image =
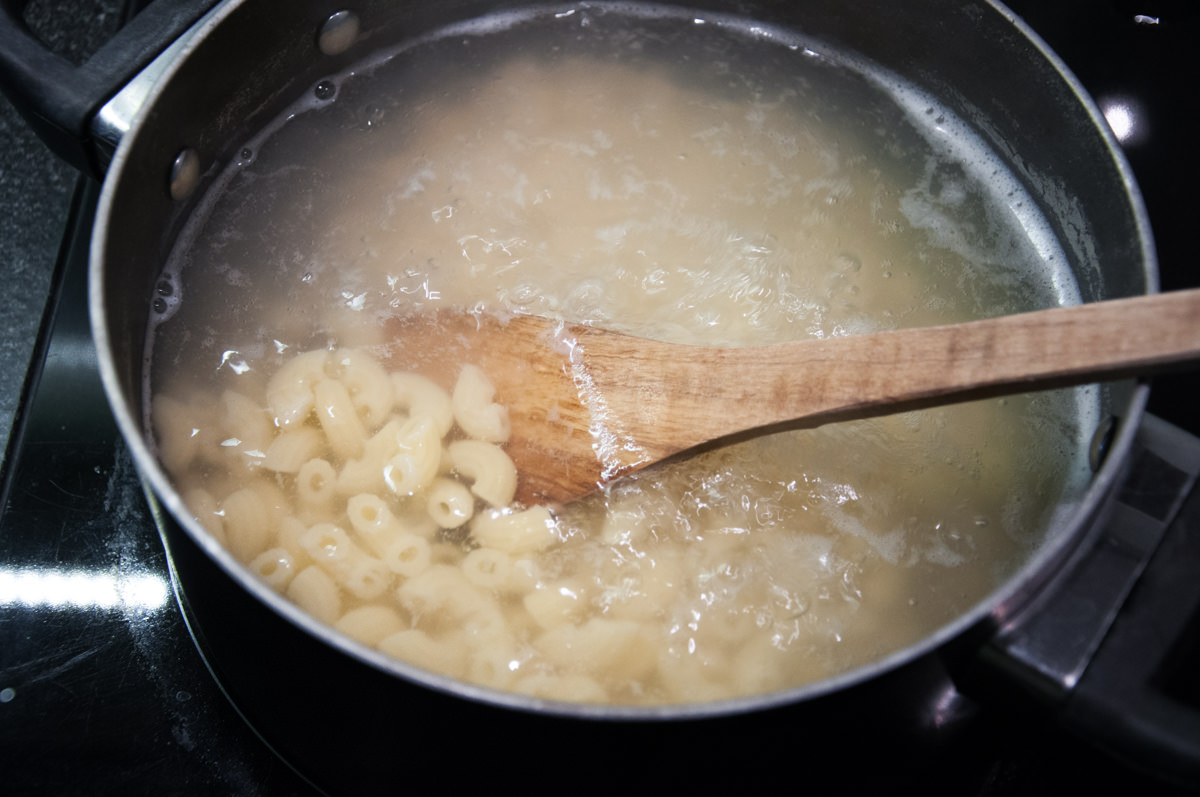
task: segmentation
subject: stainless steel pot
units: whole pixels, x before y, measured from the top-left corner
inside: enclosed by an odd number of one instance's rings
[[[579,743],[577,720],[596,720],[615,733],[604,743],[618,749],[631,734],[643,745],[661,744],[644,721],[693,719],[680,734],[679,750],[702,743],[713,722],[730,722],[745,734],[749,716],[776,718],[801,706],[809,718],[847,692],[867,692],[878,702],[880,690],[918,679],[931,653],[975,646],[1029,604],[1079,556],[1125,464],[1146,397],[1145,388],[1131,383],[1104,386],[1102,416],[1119,420],[1110,432],[1098,429],[1095,477],[1079,503],[1033,560],[983,602],[923,641],[860,670],[804,688],[712,706],[630,709],[555,704],[483,690],[389,660],[316,623],[254,579],[193,521],[143,438],[144,338],[159,270],[206,185],[247,136],[320,80],[392,41],[502,8],[537,4],[454,1],[436,3],[365,2],[352,8],[316,1],[229,0],[217,6],[152,69],[162,75],[126,130],[120,106],[140,102],[137,82],[97,112],[95,103],[42,101],[56,90],[40,80],[27,106],[38,119],[58,116],[63,105],[92,128],[81,134],[56,135],[60,150],[84,167],[104,168],[104,140],[120,141],[107,170],[92,251],[91,317],[110,403],[152,495],[162,505],[161,526],[193,616],[215,618],[198,629],[220,669],[256,684],[272,696],[255,722],[293,724],[311,712],[335,726],[397,710],[428,712],[422,723],[477,725],[499,734],[528,733],[559,752]],[[860,53],[943,100],[1007,161],[1056,229],[1086,301],[1155,291],[1156,266],[1149,226],[1131,174],[1099,111],[1056,56],[1000,4],[935,0],[918,4],[867,0],[799,3],[766,1],[686,4],[702,11],[731,11]],[[273,659],[294,662],[293,650],[305,650],[320,671],[339,674],[301,699],[292,698],[265,664]],[[242,657],[211,639],[218,624],[255,655]],[[386,778],[387,767],[374,767],[378,746],[371,742],[353,765]],[[186,2],[156,19],[179,20],[209,3]],[[414,745],[426,734],[392,729],[384,738]]]

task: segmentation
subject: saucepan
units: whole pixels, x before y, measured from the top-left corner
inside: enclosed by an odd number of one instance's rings
[[[1002,204],[1050,275],[1023,293],[1034,301],[1088,302],[1156,291],[1156,260],[1146,214],[1128,166],[1094,103],[1057,57],[1013,14],[995,2],[756,2],[660,4],[369,1],[347,6],[321,0],[229,0],[219,3],[158,1],[80,71],[49,57],[20,30],[20,3],[5,3],[5,88],[58,154],[104,181],[91,256],[91,314],[104,383],[120,428],[147,486],[195,636],[219,677],[265,739],[322,786],[378,786],[424,760],[465,781],[492,781],[518,760],[523,768],[566,755],[601,761],[689,760],[692,769],[708,750],[756,750],[764,767],[801,744],[828,749],[831,736],[870,739],[869,750],[888,749],[894,762],[910,756],[911,713],[896,708],[929,699],[948,669],[967,682],[982,649],[990,651],[1085,559],[1129,461],[1148,390],[1134,381],[1088,387],[1068,400],[1083,409],[1060,435],[1062,468],[1049,505],[1031,516],[1018,563],[990,569],[989,582],[915,638],[812,680],[712,699],[705,691],[643,706],[514,691],[383,654],[352,627],[320,621],[233,552],[168,470],[169,447],[149,416],[166,412],[157,402],[148,334],[191,298],[186,275],[199,220],[228,214],[213,197],[264,157],[279,119],[316,112],[353,91],[357,75],[382,71],[429,41],[487,55],[490,39],[533,19],[571,31],[549,48],[586,50],[585,35],[621,20],[721,30],[787,58],[862,67],[872,90],[898,97],[899,119],[928,117],[926,146],[960,163],[947,171],[911,165],[925,189],[893,199],[936,237],[939,212],[976,201],[960,187],[971,176],[1005,186]],[[642,78],[670,83],[686,72],[725,71],[731,86],[748,66],[693,52],[657,37],[633,49],[678,48],[667,78],[647,67]],[[853,136],[888,138],[887,120],[860,110],[852,91],[822,112],[846,121],[845,152]],[[431,100],[414,87],[408,96],[352,109],[358,135]],[[204,278],[224,280],[232,292],[215,294],[230,306],[272,280],[239,277],[226,268]],[[1197,760],[1185,726],[1164,733],[1183,773]],[[332,203],[304,217],[306,227],[333,222],[370,238]],[[311,204],[324,187],[318,182],[273,198],[279,208]],[[831,259],[831,279],[852,279],[869,258]],[[956,261],[934,266],[942,282],[975,284]],[[941,744],[952,712],[916,723]],[[825,186],[827,207],[855,204],[853,193]],[[444,134],[422,139],[420,157],[434,158]],[[598,763],[589,778],[620,781],[614,767]],[[449,222],[463,207],[447,201],[434,222]],[[234,351],[220,365],[238,369],[246,353]],[[252,295],[235,316],[262,312]],[[231,524],[234,511],[218,502],[215,512]],[[449,118],[467,101],[454,98],[445,114]],[[964,554],[942,547],[942,564]],[[357,164],[346,170],[368,175],[376,167]],[[292,240],[293,251],[305,258],[305,241]],[[576,275],[585,288],[602,275]],[[292,317],[318,311],[290,305]],[[754,240],[755,257],[773,244]],[[964,135],[975,149],[955,150]]]

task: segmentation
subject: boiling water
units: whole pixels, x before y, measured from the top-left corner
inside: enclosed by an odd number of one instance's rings
[[[533,313],[677,342],[737,346],[945,323],[1079,301],[1066,260],[1031,198],[968,128],[924,94],[863,62],[784,31],[750,27],[728,17],[680,18],[614,8],[549,15],[509,15],[442,32],[324,81],[275,125],[244,145],[167,267],[151,341],[153,392],[193,407],[192,429],[219,426],[218,397],[230,388],[262,405],[267,378],[299,351],[361,347],[386,359],[386,319],[445,306],[499,314]],[[557,515],[560,544],[538,556],[533,585],[587,607],[563,615],[568,627],[582,628],[590,617],[636,622],[656,664],[633,673],[584,672],[603,691],[549,691],[550,696],[629,703],[713,699],[790,687],[849,670],[909,645],[978,604],[1037,549],[1060,501],[1086,479],[1083,432],[1094,424],[1094,394],[1083,389],[967,404],[762,438],[629,478]],[[453,673],[504,688],[537,691],[565,665],[540,658],[547,629],[510,594],[497,594],[509,632],[502,674]],[[218,515],[223,497],[255,480],[281,496],[267,523],[288,514],[293,479],[254,468],[224,451],[180,465],[173,478]],[[400,602],[397,621],[437,638],[454,632]],[[435,560],[452,562],[474,543],[461,532],[435,536]],[[237,449],[236,437],[218,428],[211,440]],[[398,514],[410,513],[412,498],[389,496]],[[342,612],[359,603],[342,593]]]

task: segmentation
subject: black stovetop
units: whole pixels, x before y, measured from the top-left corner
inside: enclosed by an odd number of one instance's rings
[[[6,794],[307,794],[313,790],[272,754],[228,702],[194,646],[173,592],[169,568],[129,456],[121,444],[98,382],[84,299],[87,233],[98,186],[82,180],[72,203],[68,230],[4,466],[4,502],[0,525],[0,777]],[[1186,66],[1188,40],[1198,18],[1187,2],[1023,1],[1010,3],[1064,58],[1102,105],[1109,100],[1140,104],[1144,132],[1125,146],[1143,188],[1159,245],[1165,290],[1200,285],[1182,246],[1189,230],[1187,177],[1196,174],[1173,83]],[[1061,732],[1050,716],[969,705],[958,710],[968,731],[947,765],[957,779],[939,785],[957,794],[1045,794],[1104,785],[1110,790],[1168,791],[1166,787]],[[1195,376],[1160,378],[1152,395],[1152,412],[1193,433],[1200,432]],[[1200,528],[1195,511],[1180,521]]]

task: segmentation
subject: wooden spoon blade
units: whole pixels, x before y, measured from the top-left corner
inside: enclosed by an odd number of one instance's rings
[[[394,319],[388,327],[390,369],[420,373],[451,391],[464,364],[479,366],[496,388],[495,400],[508,409],[512,432],[505,448],[520,474],[516,500],[524,505],[565,503],[597,490],[621,470],[612,466],[625,461],[618,454],[605,457],[605,433],[584,403],[587,392],[577,382],[579,368],[571,362],[575,344],[584,329],[533,316],[516,316],[506,319],[484,314],[445,311]]]
[[[530,316],[501,319],[485,315],[445,312],[396,320],[390,329],[392,369],[414,370],[451,387],[464,363],[478,365],[495,385],[497,401],[509,408],[512,433],[506,448],[520,475],[517,499],[525,504],[570,502],[599,488],[613,479],[702,444],[772,428],[794,428],[965,399],[1125,376],[1200,359],[1200,291],[1181,291],[950,325],[746,348],[713,348],[672,344]]]

